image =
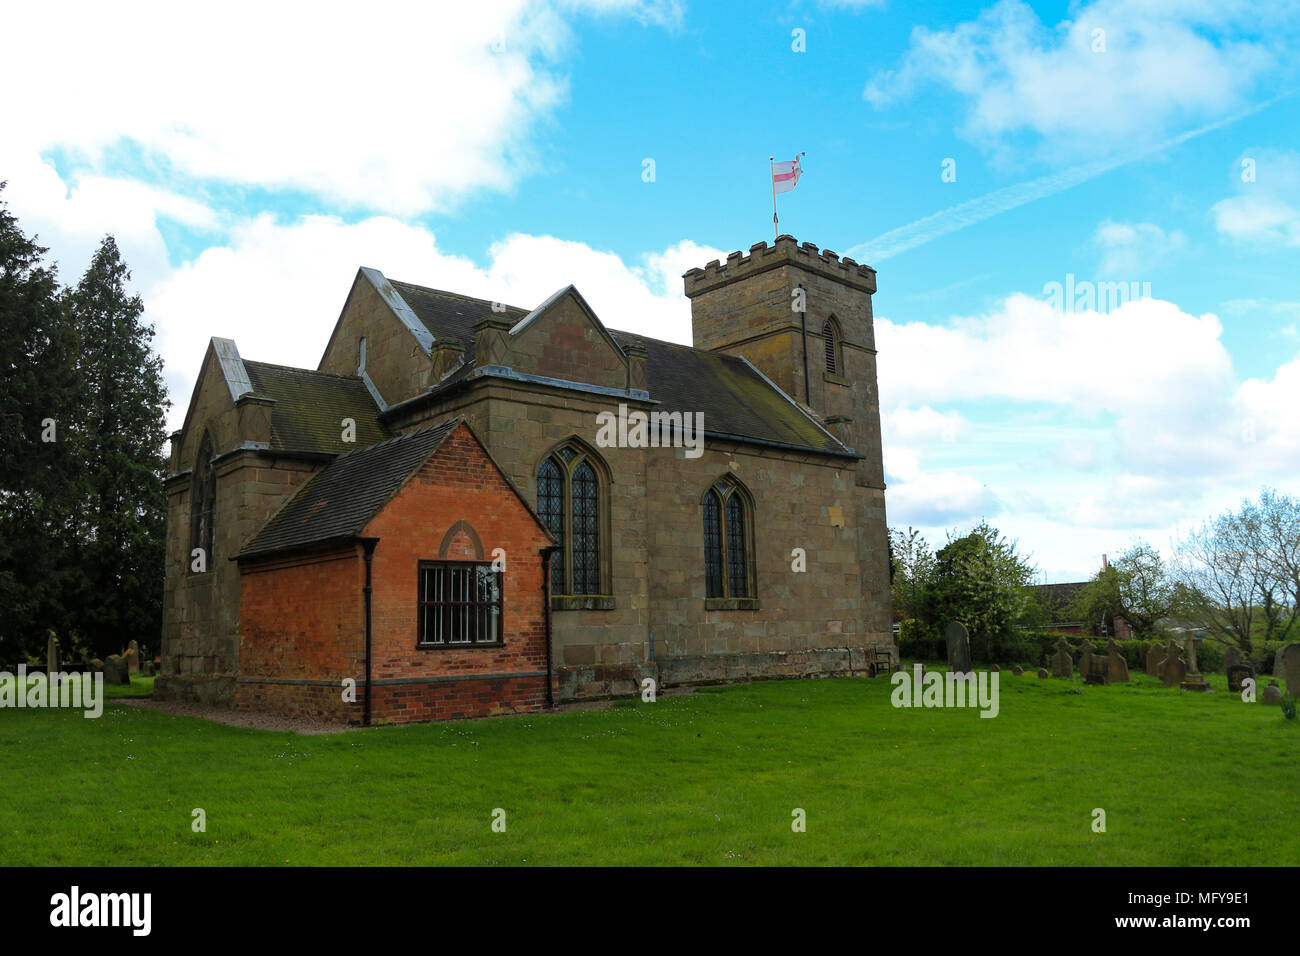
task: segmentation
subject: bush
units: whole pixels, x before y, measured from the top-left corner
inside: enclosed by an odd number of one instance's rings
[[[1283,715],[1287,720],[1295,720],[1297,713],[1297,703],[1300,699],[1295,696],[1288,695],[1283,697],[1280,701]]]
[[[898,643],[900,659],[928,661],[942,661],[947,659],[946,641],[943,637],[933,634],[923,622],[913,619],[906,619],[900,622]]]

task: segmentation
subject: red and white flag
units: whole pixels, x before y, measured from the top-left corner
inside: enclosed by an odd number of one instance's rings
[[[793,189],[797,183],[801,174],[800,161],[804,153],[800,153],[793,161],[772,162],[772,174],[774,194],[783,194]]]

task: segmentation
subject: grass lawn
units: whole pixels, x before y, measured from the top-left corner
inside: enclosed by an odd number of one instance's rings
[[[844,679],[758,683],[584,712],[366,730],[321,737],[243,729],[108,702],[100,720],[60,710],[0,710],[0,862],[9,865],[789,864],[994,865],[1292,865],[1300,861],[1300,830],[1293,822],[1300,782],[1300,721],[1284,721],[1278,707],[1242,703],[1216,674],[1213,695],[1169,690],[1142,673],[1129,685],[1103,687],[1003,673],[999,716],[980,719],[977,710],[894,709],[887,680]],[[806,810],[807,833],[791,832],[792,809]],[[490,829],[494,807],[507,811],[505,834]],[[206,811],[206,833],[191,832],[192,809]],[[1092,810],[1106,811],[1106,833],[1092,832]],[[139,681],[114,695],[148,693],[150,681]]]

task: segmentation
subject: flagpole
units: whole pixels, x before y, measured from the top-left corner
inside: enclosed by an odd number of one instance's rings
[[[770,170],[770,176],[772,181],[773,201],[773,210],[774,230],[775,238],[779,238],[779,222],[777,214],[777,204],[775,187],[774,160],[774,156],[769,156]]]

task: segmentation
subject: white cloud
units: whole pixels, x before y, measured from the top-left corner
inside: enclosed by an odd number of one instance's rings
[[[1300,153],[1265,149],[1251,150],[1243,159],[1249,159],[1253,167],[1253,179],[1244,182],[1238,177],[1235,195],[1221,200],[1211,207],[1210,213],[1220,234],[1236,241],[1266,246],[1285,247],[1300,247]]]
[[[285,226],[264,215],[233,227],[228,243],[207,249],[145,291],[146,317],[158,327],[157,346],[166,363],[173,402],[172,427],[182,420],[209,336],[233,337],[246,358],[315,369],[358,267],[371,265],[393,278],[530,308],[572,281],[608,326],[654,337],[690,342],[690,315],[680,276],[687,268],[725,255],[722,251],[685,242],[646,256],[642,264],[629,264],[613,254],[549,236],[512,235],[488,250],[486,266],[440,250],[433,232],[389,217],[373,217],[351,225],[335,217],[311,216]]]
[[[1137,280],[1172,254],[1183,250],[1186,246],[1186,236],[1178,230],[1167,232],[1153,223],[1142,222],[1138,223],[1116,222],[1108,220],[1100,224],[1093,238],[1093,243],[1101,252],[1099,275],[1112,279]]]
[[[258,3],[236,0],[215,11],[209,7],[161,2],[130,4],[51,2],[7,5],[5,55],[0,60],[0,88],[39,90],[39,95],[11,97],[5,113],[5,145],[0,147],[0,169],[15,159],[61,147],[78,162],[100,169],[108,150],[128,146],[141,151],[148,162],[198,180],[301,190],[350,207],[406,214],[444,209],[477,190],[510,190],[521,176],[546,164],[533,145],[533,132],[567,96],[559,63],[574,41],[564,18],[552,4],[506,0],[465,5],[375,2],[360,6],[338,3]],[[676,3],[613,2],[561,3],[564,14],[590,11],[632,14],[647,22],[668,23],[681,19]]]
[[[931,81],[951,90],[968,102],[962,132],[979,143],[1002,148],[1005,138],[1026,132],[1042,139],[1047,152],[1059,156],[1109,152],[1116,144],[1129,149],[1135,142],[1156,140],[1173,126],[1238,109],[1280,60],[1275,45],[1295,27],[1295,5],[1260,2],[1127,2],[1123,0],[1096,0],[1071,7],[1072,17],[1049,28],[1028,5],[1018,0],[1001,0],[975,19],[947,29],[914,28],[908,51],[899,69],[877,73],[864,88],[864,99],[882,109]],[[1246,34],[1258,33],[1258,39],[1228,39],[1229,28],[1243,28]]]

